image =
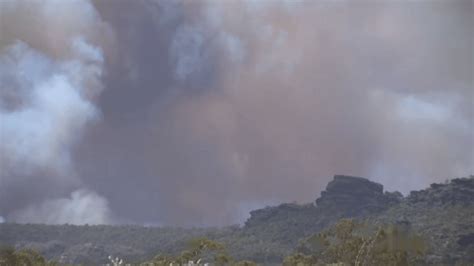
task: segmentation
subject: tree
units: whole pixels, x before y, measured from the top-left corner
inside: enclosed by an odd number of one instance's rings
[[[163,265],[169,266],[171,263],[180,265],[184,265],[191,261],[196,264],[203,264],[204,261],[212,261],[214,265],[229,265],[233,260],[227,253],[223,245],[215,241],[204,238],[197,238],[193,239],[188,243],[189,249],[182,251],[179,256],[175,257],[160,255],[156,257],[150,262],[145,263],[147,266],[148,264],[160,266]]]
[[[52,261],[48,261],[42,256],[37,252],[31,249],[16,250],[11,247],[0,247],[0,266],[14,266],[18,265],[25,266],[53,266],[58,264]]]
[[[418,236],[408,229],[393,225],[385,226],[381,226],[375,229],[364,223],[360,223],[350,219],[343,219],[330,228],[320,233],[300,241],[296,253],[285,258],[284,265],[323,265],[332,264],[353,265],[357,266],[362,265],[388,265],[399,266],[410,265],[414,263],[420,264],[423,260],[423,255],[425,251],[424,241]]]

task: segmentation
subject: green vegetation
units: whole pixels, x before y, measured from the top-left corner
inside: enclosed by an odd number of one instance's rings
[[[16,250],[10,247],[2,247],[0,250],[0,266],[42,266],[54,266],[59,264],[54,262],[46,260],[42,255],[35,251],[30,249]]]
[[[160,255],[151,260],[144,264],[150,265],[163,266],[167,266],[171,264],[183,265],[191,261],[198,263],[200,263],[204,261],[209,262],[213,262],[214,265],[226,265],[230,263],[232,259],[227,254],[223,245],[215,241],[203,238],[198,238],[190,241],[189,245],[189,249],[182,251],[180,255],[175,257],[166,255]]]
[[[190,240],[189,249],[181,252],[179,256],[174,256],[160,255],[151,260],[144,263],[140,263],[140,265],[166,266],[173,265],[185,265],[190,262],[197,264],[211,263],[211,265],[222,266],[226,265],[241,266],[251,266],[258,265],[254,262],[250,261],[235,261],[227,252],[223,244],[204,238]]]
[[[327,264],[376,265],[474,265],[474,177],[456,179],[444,184],[433,184],[430,188],[412,193],[406,197],[384,192],[380,186],[359,178],[339,177],[333,180],[315,204],[284,204],[253,211],[244,226],[232,226],[221,228],[197,228],[147,227],[127,225],[119,226],[92,226],[20,224],[0,224],[0,244],[13,246],[17,249],[4,249],[1,261],[8,264],[0,265],[14,265],[19,257],[37,261],[37,265],[48,265],[46,259],[41,260],[38,254],[29,250],[36,250],[46,258],[63,264],[103,265],[111,262],[108,256],[117,257],[133,265],[145,262],[161,265],[199,260],[220,265],[278,265],[323,265]]]
[[[343,219],[330,228],[300,241],[295,253],[283,259],[283,266],[302,265],[386,265],[401,266],[414,264],[419,265],[423,263],[423,256],[425,252],[425,247],[420,237],[405,229],[394,226],[380,227],[375,231],[365,224],[351,219]],[[207,263],[218,266],[231,265],[247,266],[258,265],[254,262],[246,260],[237,262],[228,254],[224,245],[218,242],[204,238],[196,238],[188,242],[188,248],[177,255],[161,254],[146,262],[137,263],[137,265],[158,266],[181,265],[203,265]],[[0,257],[1,265],[56,265],[51,262],[47,262],[40,254],[30,250],[24,250],[16,251],[12,249],[4,249]],[[114,260],[109,257],[114,265],[121,265],[125,263],[118,258]]]
[[[392,265],[396,266],[409,265],[419,265],[424,263],[423,259],[426,250],[424,242],[421,237],[408,230],[395,225],[385,226],[381,226],[377,229],[371,228],[372,226],[350,219],[343,219],[330,228],[301,241],[297,248],[297,252],[285,258],[283,265],[354,265]]]

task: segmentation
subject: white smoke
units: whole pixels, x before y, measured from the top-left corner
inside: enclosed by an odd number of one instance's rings
[[[76,142],[85,126],[97,117],[97,111],[93,104],[83,96],[85,82],[100,77],[100,66],[93,64],[89,66],[76,60],[61,62],[56,62],[42,54],[30,48],[25,43],[18,43],[6,49],[0,58],[0,80],[3,85],[0,89],[1,95],[11,95],[18,106],[8,107],[13,101],[5,96],[0,103],[3,108],[0,110],[1,134],[0,150],[3,155],[2,162],[9,169],[28,174],[36,170],[45,168],[54,169],[57,174],[67,176],[71,169],[70,151],[72,145]],[[80,46],[85,47],[76,51],[93,62],[100,64],[102,60],[99,54],[82,52],[86,49],[93,50],[84,41],[75,41],[73,48]]]
[[[104,55],[99,40],[106,27],[92,5],[88,0],[60,1],[1,1],[0,11],[2,34],[0,38],[0,189],[0,202],[23,202],[23,211],[19,211],[6,205],[1,206],[9,221],[57,223],[105,223],[109,214],[106,200],[92,191],[78,190],[72,193],[70,199],[57,199],[50,193],[57,190],[60,195],[80,187],[82,182],[76,173],[73,161],[73,150],[89,124],[96,121],[100,116],[100,112],[93,102],[103,89],[102,78]],[[29,185],[33,179],[38,184],[45,184],[47,190],[32,200],[30,195],[20,195],[7,189],[13,184]],[[33,201],[40,202],[33,205],[27,205]]]
[[[123,1],[51,0],[25,1],[0,1],[0,160],[0,213],[11,220],[15,211],[36,207],[46,212],[42,204],[70,206],[81,201],[60,199],[80,187],[92,187],[109,197],[112,206],[120,206],[121,215],[141,221],[161,220],[163,224],[179,224],[191,215],[204,224],[224,224],[235,221],[235,210],[247,202],[312,201],[335,172],[372,177],[392,189],[408,191],[451,177],[469,174],[473,172],[472,73],[472,28],[472,3],[468,1],[445,1],[406,3],[393,1],[363,5],[349,1],[294,2],[270,1],[217,2]],[[100,111],[95,102],[102,89],[102,78],[108,88],[101,101],[107,121],[97,125],[82,139],[90,124],[99,118]],[[51,221],[46,214],[30,211],[24,220]],[[141,194],[133,199],[112,196],[124,193]],[[220,190],[209,191],[210,184]]]
[[[8,220],[11,220],[22,223],[30,223],[63,224],[106,224],[111,223],[110,217],[110,213],[107,200],[90,190],[81,189],[72,192],[69,198],[64,198],[47,200],[39,204],[32,205],[22,210],[18,210],[8,217]]]

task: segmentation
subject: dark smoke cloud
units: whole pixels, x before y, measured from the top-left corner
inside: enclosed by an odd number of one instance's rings
[[[365,176],[385,184],[387,189],[407,192],[447,178],[467,175],[473,172],[473,22],[472,1],[390,2],[385,3],[338,1],[302,2],[268,1],[218,2],[127,1],[119,0],[112,3],[105,1],[74,1],[65,5],[80,4],[85,13],[74,17],[68,30],[62,30],[55,15],[48,15],[49,31],[68,41],[48,43],[35,27],[11,28],[1,40],[2,47],[11,47],[20,41],[21,46],[39,52],[54,65],[73,59],[89,67],[91,60],[69,55],[70,43],[78,35],[90,52],[98,51],[105,60],[92,62],[92,66],[102,71],[97,79],[85,74],[89,96],[81,98],[94,111],[89,115],[62,117],[65,125],[72,124],[66,131],[82,134],[65,134],[67,146],[60,145],[52,155],[69,159],[69,163],[56,167],[60,160],[39,169],[29,167],[38,163],[22,156],[16,164],[10,162],[12,150],[1,146],[2,164],[7,164],[9,171],[2,170],[1,199],[0,214],[13,221],[65,222],[86,223],[81,213],[44,215],[41,211],[60,204],[67,206],[84,206],[95,201],[96,222],[127,222],[180,225],[219,225],[241,222],[249,209],[286,201],[312,202],[334,174],[341,173]],[[31,91],[35,84],[22,85],[22,78],[0,77],[2,98],[2,115],[9,115],[25,101],[17,91]],[[43,175],[42,180],[49,180],[50,169],[55,169],[55,177],[48,185],[61,189],[59,194],[45,188],[43,193],[29,193],[32,189],[24,180]],[[2,29],[10,21],[34,13],[37,9],[17,14],[11,8],[1,12]],[[46,151],[58,146],[40,138],[36,145]],[[3,59],[0,68],[16,73],[15,68]],[[1,58],[9,58],[14,48],[4,48]],[[74,183],[64,172],[63,165],[67,165],[66,172],[74,172]],[[15,123],[28,124],[28,119],[16,118]],[[46,119],[54,119],[54,113],[46,113]],[[67,105],[58,100],[51,105]]]

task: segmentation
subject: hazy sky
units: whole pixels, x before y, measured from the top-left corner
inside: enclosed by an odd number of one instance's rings
[[[250,209],[288,201],[313,202],[334,174],[359,175],[383,183],[386,189],[407,192],[449,179],[474,173],[473,1],[468,0],[368,1],[302,1],[256,0],[248,1],[58,0],[24,1],[0,0],[0,222],[85,223],[132,223],[162,225],[223,225],[242,222]]]

